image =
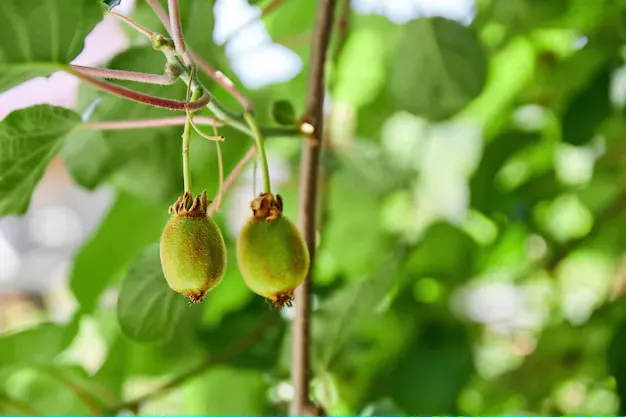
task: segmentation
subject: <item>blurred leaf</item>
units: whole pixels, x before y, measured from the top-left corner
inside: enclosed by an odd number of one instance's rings
[[[553,21],[564,14],[568,9],[568,0],[553,0],[549,2],[545,2],[541,0],[512,0],[508,1],[495,1],[491,2],[488,17],[490,22],[497,22],[503,24],[511,34],[522,32],[544,25]]]
[[[414,415],[457,414],[457,399],[460,392],[468,380],[473,370],[472,353],[469,339],[466,329],[460,325],[438,323],[432,322],[419,329],[419,333],[385,378],[377,381],[384,396],[392,398],[400,408],[408,414]]]
[[[0,4],[0,93],[32,78],[49,75],[64,68],[68,64],[80,53],[84,45],[84,39],[102,18],[102,10],[97,0],[50,0],[43,2],[28,2],[21,0],[3,0]]]
[[[626,355],[624,355],[624,346],[626,346],[626,322],[621,321],[616,327],[609,347],[607,351],[607,365],[616,382],[616,391],[619,397],[620,405],[619,414],[623,414],[626,413]]]
[[[563,141],[575,145],[583,145],[591,141],[601,124],[608,118],[612,111],[612,107],[610,93],[612,70],[609,68],[604,68],[598,73],[586,88],[581,91],[570,101],[568,106],[565,110],[561,123]]]
[[[89,189],[94,189],[132,161],[132,165],[116,177],[117,182],[123,183],[126,190],[136,191],[141,198],[148,192],[166,199],[171,198],[173,183],[180,175],[181,170],[172,155],[173,146],[169,141],[179,144],[182,127],[170,128],[152,128],[137,130],[119,130],[99,131],[85,130],[77,131],[70,137],[62,151],[66,167],[79,185]],[[140,104],[98,91],[88,86],[82,86],[79,92],[79,108],[85,110],[95,105],[89,121],[112,121],[173,116],[171,111]],[[163,73],[165,58],[158,52],[147,46],[132,48],[114,57],[108,64],[108,68],[130,70],[151,73]],[[178,99],[183,99],[185,95],[184,85],[160,86],[127,82],[118,83],[149,94]],[[151,186],[146,190],[146,184],[151,179],[144,174],[153,174],[160,170],[161,174],[151,182]],[[159,181],[166,178],[170,180]]]
[[[126,335],[132,339],[143,342],[166,339],[171,335],[183,316],[187,307],[187,302],[184,297],[169,288],[162,271],[158,243],[146,248],[133,263],[121,286],[117,309],[121,328]]]
[[[493,186],[493,180],[496,175],[509,159],[512,156],[521,150],[537,144],[541,138],[537,133],[532,133],[513,131],[509,131],[499,135],[487,144],[480,165],[473,175],[471,181],[471,203],[474,208],[487,213],[496,208],[501,208],[504,201],[503,194],[498,188]]]
[[[434,18],[420,18],[405,25],[403,36],[399,43],[391,74],[389,88],[398,108],[433,121],[445,119],[457,113],[481,93],[487,77],[487,64],[485,54],[476,36],[471,29],[451,20],[438,17]]]
[[[424,277],[443,278],[452,283],[457,283],[466,279],[472,274],[474,263],[474,254],[477,246],[474,240],[463,231],[450,223],[439,222],[430,226],[420,243],[411,251],[406,264],[407,272],[413,277]]]
[[[313,350],[316,363],[324,369],[328,368],[335,358],[337,352],[353,335],[354,331],[376,313],[376,308],[381,305],[391,288],[403,279],[398,267],[400,261],[405,255],[405,248],[396,248],[381,263],[379,270],[372,276],[358,283],[351,284],[333,293],[313,314]]]
[[[31,195],[44,173],[48,165],[60,149],[64,136],[77,126],[80,122],[79,116],[71,110],[47,105],[38,105],[10,113],[0,124],[0,216],[11,214],[22,214],[26,212],[30,203]],[[10,6],[12,3],[2,3]]]
[[[18,332],[6,334],[0,337],[0,367],[13,366],[34,366],[38,364],[48,364],[59,354],[67,348],[73,340],[78,331],[78,316],[76,316],[72,322],[66,325],[58,325],[50,323],[46,323]]]
[[[268,32],[274,41],[280,43],[281,39],[287,37],[309,32],[313,26],[317,3],[303,0],[297,1],[284,1],[275,9],[262,18]]]
[[[281,125],[292,125],[296,124],[296,117],[294,108],[290,101],[286,100],[278,100],[273,103],[271,111],[272,116],[277,123]]]
[[[173,203],[182,192],[183,181],[182,170],[181,144],[177,137],[166,131],[156,134],[150,145],[145,147],[140,158],[134,158],[126,164],[111,176],[111,181],[117,189],[127,194],[131,194],[148,203],[153,203],[157,204],[162,202]]]
[[[244,340],[249,344],[245,351],[239,353],[228,361],[230,367],[270,370],[274,368],[277,362],[277,355],[283,339],[285,327],[284,323],[274,311],[272,311],[268,303],[260,297],[255,297],[241,309],[224,316],[218,324],[201,330],[198,334],[198,338],[204,347],[209,350],[210,355],[227,355],[230,349],[242,344]]]
[[[132,196],[125,194],[119,194],[115,202],[95,233],[83,246],[75,256],[70,278],[70,286],[77,301],[86,312],[91,312],[96,306],[101,294],[115,277],[122,273],[132,259],[147,245],[158,239],[167,219],[168,214],[165,206],[150,206]]]
[[[7,381],[9,390],[19,391],[17,398],[26,403],[35,410],[53,415],[97,415],[104,414],[102,409],[99,404],[88,397],[89,404],[83,401],[85,399],[78,395],[77,390],[62,380],[47,373],[30,368],[25,369],[14,375]]]
[[[127,377],[127,369],[128,347],[125,339],[120,336],[118,336],[113,343],[108,346],[108,353],[106,358],[98,371],[93,377],[93,382],[100,387],[100,392],[105,391],[107,395],[102,395],[103,399],[112,404],[112,396],[120,399],[122,398],[124,385]]]
[[[268,397],[267,392],[270,387],[269,382],[260,372],[252,370],[243,370],[223,366],[210,369],[204,374],[186,384],[183,388],[183,399],[184,405],[183,412],[192,415],[268,415]]]

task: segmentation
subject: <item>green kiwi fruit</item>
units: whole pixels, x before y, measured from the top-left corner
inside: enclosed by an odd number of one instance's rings
[[[211,202],[207,202],[206,191],[202,191],[201,196],[197,196],[189,207],[191,196],[187,191],[170,209],[172,215],[164,229],[160,241],[160,256],[163,273],[168,284],[171,289],[188,297],[192,303],[199,302],[203,300],[206,293],[216,287],[221,280],[224,273],[226,262],[226,249],[223,237],[219,228],[207,213],[207,208]]]
[[[241,230],[237,244],[237,257],[240,271],[248,287],[254,292],[268,299],[275,307],[279,309],[286,305],[290,306],[294,296],[294,290],[305,280],[310,264],[310,257],[305,241],[296,226],[282,214],[283,208],[282,198],[278,194],[276,200],[271,193],[263,193],[251,203],[253,215],[247,221]]]

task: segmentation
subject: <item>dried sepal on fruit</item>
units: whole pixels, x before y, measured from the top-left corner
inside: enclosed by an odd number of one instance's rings
[[[256,293],[268,299],[275,307],[279,309],[286,305],[290,307],[294,296],[294,291],[303,281],[307,275],[310,263],[310,257],[307,247],[301,234],[295,225],[283,215],[283,202],[280,194],[275,197],[270,193],[262,193],[251,202],[252,215],[242,228],[237,244],[237,255],[239,267],[247,286]]]
[[[212,202],[207,200],[206,190],[201,195],[194,198],[190,205],[191,195],[188,191],[170,207],[170,213],[173,213],[163,231],[160,242],[160,255],[162,268],[167,282],[171,289],[188,297],[193,304],[203,300],[206,293],[216,287],[220,282],[224,272],[226,263],[226,249],[223,237],[219,228],[207,213],[207,209]]]

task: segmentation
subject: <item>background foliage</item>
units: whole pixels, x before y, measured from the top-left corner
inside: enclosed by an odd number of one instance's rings
[[[626,311],[623,300],[625,274],[623,134],[626,93],[623,50],[626,33],[626,2],[619,0],[476,0],[472,22],[458,22],[442,17],[422,17],[399,25],[384,17],[350,12],[348,37],[334,36],[328,67],[329,96],[328,146],[324,155],[319,250],[314,282],[313,351],[314,396],[330,414],[522,414],[613,414],[626,412]],[[159,383],[193,372],[165,396],[141,402],[141,411],[211,414],[282,413],[289,396],[290,312],[274,313],[245,287],[235,264],[233,235],[225,233],[230,255],[225,281],[202,304],[191,307],[164,284],[155,247],[171,204],[182,189],[178,127],[135,131],[86,131],[79,115],[91,108],[90,121],[166,116],[168,111],[142,106],[82,86],[76,111],[41,105],[14,112],[0,123],[0,215],[21,215],[28,209],[30,196],[51,160],[59,155],[76,183],[89,190],[112,186],[117,196],[96,230],[74,257],[68,285],[79,306],[69,324],[46,323],[0,336],[0,411],[69,414],[121,411],[117,405]],[[4,1],[0,2],[0,93],[28,79],[60,70],[80,52],[83,38],[103,17],[97,0]],[[270,109],[276,100],[289,100],[299,115],[303,111],[315,1],[288,0],[262,19],[273,39],[298,53],[304,65],[298,75],[286,82],[248,91],[262,125],[275,125]],[[181,1],[184,33],[191,47],[239,84],[222,47],[213,42],[213,0]],[[133,46],[110,61],[107,67],[158,73],[163,69],[163,57],[130,31]],[[102,364],[92,373],[66,355],[88,323],[94,325],[106,348]],[[195,192],[218,189],[213,146],[195,135],[191,148]],[[269,138],[269,156],[286,162],[292,179],[298,176],[299,144],[296,138]],[[223,127],[225,168],[228,173],[253,143],[242,133]],[[297,180],[276,183],[275,187],[285,198],[287,216],[296,220]],[[146,27],[161,28],[147,6],[140,0],[132,17]],[[185,88],[134,85],[134,89],[180,99]],[[237,103],[208,79],[202,79],[225,105],[236,109]],[[238,352],[236,342],[252,334],[251,347]],[[215,215],[224,231],[229,222],[225,213]],[[119,294],[114,309],[105,294]],[[290,121],[289,105],[278,106]],[[344,2],[338,1],[338,19]]]

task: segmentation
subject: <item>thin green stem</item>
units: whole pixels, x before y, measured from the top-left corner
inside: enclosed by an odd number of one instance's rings
[[[271,193],[271,186],[269,170],[265,151],[263,141],[263,137],[257,124],[255,119],[249,112],[244,113],[244,118],[248,124],[252,132],[256,142],[257,150],[258,155],[261,166],[263,178],[264,190],[265,193]]]
[[[189,160],[189,153],[192,125],[191,115],[189,112],[184,128],[182,136],[182,144],[183,174],[184,188],[185,192],[191,192],[191,176]],[[197,100],[202,94],[202,89],[197,89],[193,91],[190,102]]]
[[[184,128],[182,136],[182,147],[183,169],[184,190],[191,193],[191,177],[189,161],[189,152],[191,132],[191,123],[190,119],[187,119]]]

